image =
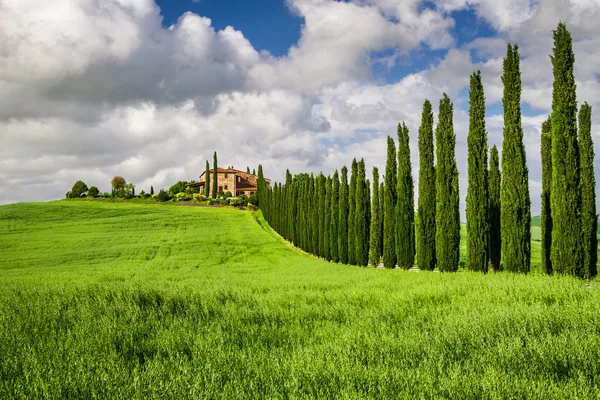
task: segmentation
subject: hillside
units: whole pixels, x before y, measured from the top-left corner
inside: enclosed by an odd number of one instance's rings
[[[259,214],[229,209],[85,202],[53,202],[0,206],[0,355],[0,398],[28,397],[125,398],[139,397],[272,398],[304,397],[401,398],[479,398],[492,396],[498,398],[594,398],[599,394],[600,321],[597,313],[600,295],[597,285],[566,277],[525,276],[502,273],[483,275],[463,271],[455,274],[397,271],[332,264],[301,253],[271,233]]]

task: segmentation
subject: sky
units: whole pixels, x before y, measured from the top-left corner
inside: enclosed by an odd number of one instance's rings
[[[561,19],[574,36],[578,105],[586,101],[593,106],[593,137],[600,143],[600,0],[258,0],[54,0],[50,3],[30,0],[0,0],[0,204],[63,198],[77,179],[109,192],[111,177],[120,175],[136,185],[136,191],[165,188],[179,180],[196,180],[217,150],[220,165],[254,169],[261,162],[266,176],[276,181],[285,178],[285,170],[331,174],[356,158],[365,158],[368,169],[385,166],[387,135],[396,138],[397,123],[404,121],[409,126],[413,174],[417,188],[418,169],[417,134],[424,100],[432,101],[435,115],[443,92],[452,97],[463,219],[467,182],[468,84],[471,73],[481,69],[486,96],[488,145],[502,145],[502,62],[508,42],[518,44],[521,53],[523,126],[529,173],[532,214],[539,214],[541,186],[540,127],[550,111],[552,91],[552,33]]]

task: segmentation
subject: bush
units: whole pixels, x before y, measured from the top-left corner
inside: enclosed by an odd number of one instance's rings
[[[165,190],[161,189],[156,198],[161,202],[167,201],[171,199],[171,197]]]
[[[227,198],[228,198],[232,197],[232,193],[229,191],[228,191],[224,193],[224,197]]]
[[[258,197],[255,192],[249,197],[248,202],[252,205],[257,206],[258,204]]]
[[[93,198],[99,196],[99,192],[100,193],[97,187],[93,186],[89,188],[88,192],[88,196]]]
[[[66,198],[71,198],[71,192],[70,191],[66,193]]]
[[[105,192],[101,194],[101,197],[104,198],[110,198],[111,196],[111,194],[107,192]]]
[[[83,193],[88,191],[88,187],[87,186],[83,181],[79,180],[73,186],[70,192],[70,197],[73,198],[80,198]]]
[[[245,195],[241,195],[236,198],[232,200],[231,200],[230,204],[233,206],[240,207],[245,207],[248,203],[248,197]]]
[[[193,196],[193,200],[197,202],[201,202],[206,201],[206,197],[204,195],[200,194],[196,194]]]

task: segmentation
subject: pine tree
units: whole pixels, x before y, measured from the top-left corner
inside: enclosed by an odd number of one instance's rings
[[[348,264],[348,230],[349,208],[349,189],[347,177],[348,170],[345,165],[341,170],[341,182],[339,200],[339,214],[338,237],[338,249],[340,262],[344,264]]]
[[[434,270],[436,263],[435,247],[436,211],[436,179],[434,161],[433,120],[432,106],[429,100],[425,100],[422,113],[422,121],[419,130],[419,146],[420,166],[419,175],[418,220],[418,234],[415,236],[418,241],[417,262],[419,269],[424,270]]]
[[[356,239],[355,220],[356,198],[357,177],[358,171],[358,163],[354,157],[352,164],[348,200],[349,207],[348,218],[348,263],[351,265],[357,265],[356,252]]]
[[[332,188],[332,179],[328,176],[326,179],[326,184],[325,189],[326,193],[325,195],[324,220],[324,258],[330,261],[332,260],[330,247],[331,235],[331,210]]]
[[[333,175],[332,182],[331,211],[330,209],[331,215],[330,245],[331,259],[334,262],[339,262],[338,239],[339,211],[340,189],[340,185],[338,171],[336,170]]]
[[[381,249],[381,241],[382,241],[380,228],[381,224],[379,185],[379,178],[378,167],[373,167],[373,187],[371,221],[370,234],[369,259],[372,266],[377,268],[381,255],[380,251]]]
[[[497,147],[494,145],[491,150],[490,156],[489,185],[489,223],[490,231],[489,236],[490,240],[489,249],[490,263],[491,267],[494,272],[499,271],[501,259],[501,206],[500,201],[501,175],[499,167],[499,157]]]
[[[414,189],[410,156],[409,137],[409,132],[407,127],[404,123],[398,124],[398,162],[396,220],[396,242],[397,262],[398,266],[404,269],[409,269],[414,265],[415,252],[414,205]]]
[[[209,162],[210,161],[206,160],[205,180],[204,190],[204,194],[207,198],[210,197],[210,171]]]
[[[488,269],[489,224],[488,185],[487,134],[485,128],[485,100],[480,71],[471,74],[469,100],[470,106],[469,113],[470,121],[467,141],[468,147],[468,186],[466,202],[467,236],[467,264],[469,269],[486,273]]]
[[[364,159],[361,159],[357,166],[357,170],[355,200],[356,203],[354,211],[355,221],[354,225],[355,239],[354,243],[355,247],[355,260],[357,265],[362,266],[367,266],[368,262],[369,242],[368,234],[369,224],[369,213],[368,206],[369,202],[368,187],[366,180],[366,170]]]
[[[436,175],[436,248],[437,266],[441,272],[455,272],[458,268],[459,257],[460,235],[459,195],[458,174],[455,156],[455,145],[456,141],[453,126],[453,104],[445,93],[440,101],[438,123],[436,130],[436,154],[437,158]]]
[[[504,59],[502,80],[504,85],[503,105],[504,111],[504,125],[502,155],[501,214],[501,237],[503,249],[502,256],[504,267],[507,271],[522,273],[528,273],[530,269],[530,227],[531,223],[529,190],[528,185],[528,173],[521,121],[521,79],[519,54],[517,45],[508,44],[506,58]]]
[[[590,279],[596,276],[597,272],[597,224],[595,184],[594,163],[594,151],[591,133],[591,119],[592,107],[585,102],[581,108],[579,115],[579,143],[581,175],[580,179],[581,185],[582,209],[581,217],[582,219],[582,229],[583,261],[584,277]]]
[[[542,179],[541,210],[541,240],[542,252],[541,256],[542,262],[542,267],[546,274],[552,274],[551,252],[552,234],[551,192],[552,182],[552,133],[551,118],[549,118],[542,124],[541,145]]]
[[[552,178],[551,201],[552,225],[551,260],[553,271],[580,277],[584,277],[581,214],[580,162],[577,135],[577,117],[576,86],[573,69],[575,60],[572,47],[572,39],[564,24],[560,23],[554,33],[554,44],[552,60],[554,75],[552,110]]]
[[[392,138],[388,136],[386,169],[386,173],[384,179],[385,184],[384,193],[384,212],[383,217],[384,221],[383,242],[383,263],[385,268],[395,268],[397,259],[395,237],[396,210],[397,194],[397,170],[396,151],[395,144]]]
[[[217,197],[218,187],[218,177],[217,172],[218,174],[217,159],[217,154],[215,150],[213,157],[213,172],[212,193],[212,198],[216,198]]]

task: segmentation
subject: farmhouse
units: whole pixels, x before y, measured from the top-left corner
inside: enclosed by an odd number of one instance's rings
[[[253,194],[257,191],[257,182],[258,178],[256,175],[235,169],[233,165],[226,168],[217,167],[217,174],[218,192],[231,192],[233,196],[238,196],[244,194],[249,196]],[[206,171],[199,177],[199,181],[195,183],[187,185],[187,187],[200,187],[200,192],[204,192],[204,187],[206,183]],[[214,176],[214,168],[209,171],[209,189],[212,191],[213,180]],[[268,187],[270,187],[270,179],[264,179]]]

